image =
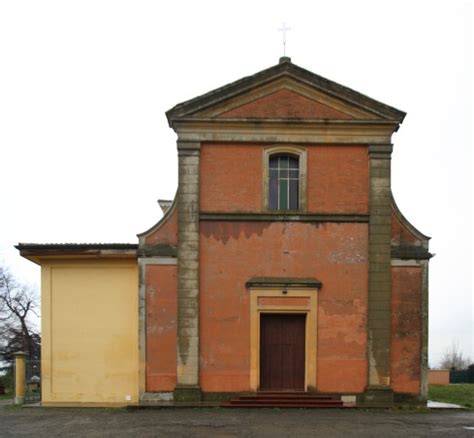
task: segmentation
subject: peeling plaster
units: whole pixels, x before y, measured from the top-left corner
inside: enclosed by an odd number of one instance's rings
[[[222,242],[225,245],[232,238],[235,240],[239,240],[242,234],[247,240],[254,235],[262,236],[264,230],[270,227],[271,223],[269,222],[248,222],[244,223],[232,222],[210,222],[202,222],[200,225],[200,230],[207,238],[211,237],[218,241]]]

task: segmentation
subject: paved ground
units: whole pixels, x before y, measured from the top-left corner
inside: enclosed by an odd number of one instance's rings
[[[13,404],[13,399],[2,399],[4,400],[0,400],[0,409],[2,406],[9,405]]]
[[[429,401],[428,399],[427,407],[431,408],[432,409],[436,409],[440,408],[441,409],[463,409],[463,406],[456,404],[441,402],[433,401]]]
[[[0,437],[18,436],[53,437],[59,436],[116,437],[216,437],[220,438],[235,437],[379,437],[387,438],[394,437],[474,437],[474,411],[435,411],[429,412],[357,410],[320,410],[288,409],[233,410],[214,408],[141,410],[129,411],[123,409],[65,408],[16,408],[12,406],[0,406]]]

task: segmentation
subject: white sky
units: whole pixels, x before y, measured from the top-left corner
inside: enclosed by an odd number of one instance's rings
[[[452,339],[458,342],[464,353],[473,357],[472,234],[472,121],[472,94],[473,10],[469,0],[279,1],[23,1],[0,1],[0,259],[29,281],[39,283],[39,268],[19,257],[13,245],[19,242],[136,242],[136,234],[150,227],[161,215],[156,199],[173,197],[177,184],[176,136],[168,126],[164,112],[176,104],[276,64],[282,53],[281,34],[277,30],[285,20],[293,29],[288,33],[287,53],[296,64],[409,113],[395,138],[392,168],[394,197],[405,216],[424,233],[433,236],[430,249],[437,255],[430,263],[430,363],[435,366]]]

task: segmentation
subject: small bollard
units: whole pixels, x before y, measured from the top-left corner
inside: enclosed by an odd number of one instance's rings
[[[15,397],[14,402],[16,405],[20,405],[24,404],[25,399],[26,373],[26,357],[27,353],[23,352],[18,352],[14,354],[15,358]]]

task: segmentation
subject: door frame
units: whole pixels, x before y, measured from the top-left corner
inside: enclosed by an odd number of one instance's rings
[[[289,314],[306,314],[305,331],[305,380],[304,387],[305,391],[315,391],[317,378],[316,372],[317,368],[317,294],[318,288],[294,288],[287,287],[283,288],[250,288],[250,391],[258,391],[260,387],[260,313],[266,313]]]

